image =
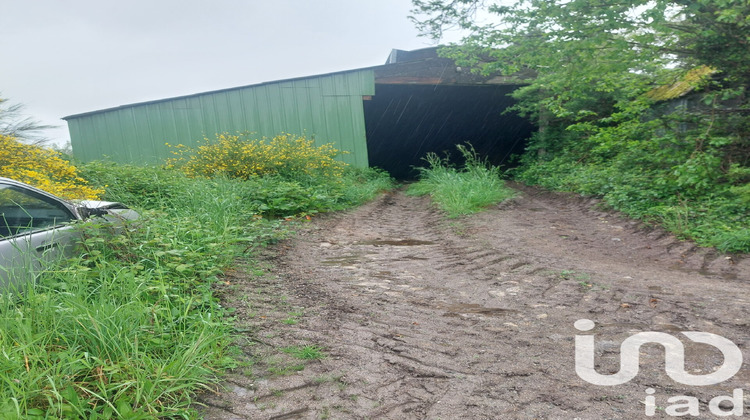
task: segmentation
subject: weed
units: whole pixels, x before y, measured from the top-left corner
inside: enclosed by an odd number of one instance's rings
[[[310,182],[306,183],[277,176],[256,178],[244,180],[217,176],[213,179],[191,178],[178,171],[154,167],[141,167],[129,165],[120,165],[112,172],[112,163],[94,162],[82,166],[81,172],[84,177],[95,180],[98,185],[108,185],[105,199],[127,203],[132,206],[151,209],[168,210],[185,205],[191,206],[196,210],[206,204],[213,204],[218,212],[222,205],[233,211],[241,209],[251,218],[289,218],[297,215],[306,216],[321,212],[344,209],[368,201],[380,192],[393,188],[393,182],[387,174],[370,168],[345,168],[342,175],[333,182],[329,182],[322,178],[318,179],[319,183]],[[200,198],[207,193],[217,194],[215,198],[205,197],[215,202],[199,203]],[[272,241],[279,238],[268,238]]]
[[[304,370],[305,366],[301,364],[282,365],[277,362],[269,366],[267,370],[269,374],[276,376],[286,376]]]
[[[676,113],[659,119],[638,117],[635,121],[622,126],[608,125],[595,134],[588,131],[565,130],[549,136],[538,135],[530,142],[538,146],[532,146],[522,160],[522,165],[512,172],[518,180],[553,190],[570,191],[589,196],[602,197],[602,203],[631,217],[642,220],[649,224],[659,225],[681,237],[694,240],[700,245],[716,247],[720,252],[750,252],[750,170],[747,166],[749,149],[737,145],[747,142],[747,135],[734,146],[728,145],[744,136],[731,137],[742,131],[729,130],[734,134],[728,137],[721,135],[704,143],[705,137],[714,125],[713,121],[700,132],[694,121],[687,124],[678,121],[682,118],[695,118],[686,114]],[[535,153],[543,142],[546,154]],[[703,139],[694,145],[688,138]],[[686,125],[697,127],[688,131],[684,131]]]
[[[577,272],[573,270],[563,270],[554,274],[561,279],[566,280],[574,279],[578,280],[582,283],[587,281],[591,278],[590,274]]]
[[[0,294],[0,353],[7,362],[0,371],[0,418],[195,418],[191,400],[198,391],[215,387],[223,370],[243,366],[228,312],[213,293],[215,283],[229,284],[233,279],[222,273],[240,257],[249,258],[254,250],[287,236],[291,223],[271,216],[315,213],[350,206],[387,184],[387,177],[373,172],[346,170],[339,183],[318,185],[268,178],[247,180],[191,178],[176,170],[96,162],[79,166],[80,174],[93,189],[106,189],[103,199],[124,202],[140,211],[141,219],[114,232],[108,225],[88,223],[77,226],[81,237],[78,255],[73,259],[54,262],[39,274],[37,281],[20,295]],[[303,360],[324,358],[321,348],[307,346],[290,353]],[[278,363],[269,367],[272,374],[287,374],[305,369],[303,363],[284,366]],[[297,319],[301,314],[292,312],[289,319]]]
[[[557,275],[558,277],[562,279],[567,280],[571,279],[574,274],[576,273],[575,271],[567,270],[561,270]]]
[[[259,410],[262,411],[268,410],[270,409],[274,409],[279,405],[275,402],[270,402],[266,403],[261,403],[256,405]]]
[[[305,346],[291,346],[283,348],[282,351],[296,358],[303,360],[319,360],[325,358],[326,356],[321,347],[310,345]]]
[[[512,197],[515,193],[505,186],[499,175],[499,168],[491,166],[481,159],[470,145],[458,145],[457,147],[465,159],[465,163],[462,169],[458,170],[451,165],[448,159],[444,159],[433,153],[429,153],[424,159],[430,165],[425,168],[418,168],[420,175],[420,180],[409,187],[406,194],[415,195],[429,195],[439,208],[446,212],[450,218],[478,212],[491,205]]]
[[[579,281],[579,286],[582,291],[586,292],[594,290],[608,290],[609,286],[601,284],[591,282],[587,281]]]
[[[299,323],[299,319],[302,315],[303,317],[303,312],[295,312],[293,311],[288,313],[289,317],[282,320],[280,321],[284,324],[289,325],[295,325]]]
[[[575,279],[578,280],[588,280],[590,279],[590,275],[586,273],[578,273],[575,275]]]

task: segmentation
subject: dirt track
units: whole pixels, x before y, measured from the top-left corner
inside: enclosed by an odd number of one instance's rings
[[[670,396],[696,396],[700,402],[701,418],[711,418],[707,402],[717,395],[731,395],[734,388],[745,389],[745,415],[750,418],[750,367],[745,367],[733,378],[717,385],[698,387],[678,384],[664,373],[664,350],[653,344],[641,348],[641,373],[629,383],[608,387],[589,384],[575,374],[574,336],[595,333],[597,372],[612,373],[619,371],[619,344],[637,331],[660,331],[680,337],[679,331],[695,330],[720,334],[740,346],[746,361],[750,355],[750,260],[721,256],[597,209],[592,201],[519,187],[521,196],[481,214],[454,221],[445,220],[426,200],[392,192],[357,210],[316,219],[292,239],[280,244],[268,258],[274,275],[258,276],[236,273],[223,291],[227,304],[237,308],[238,324],[254,331],[246,346],[247,354],[262,355],[257,365],[233,372],[221,394],[202,396],[207,419],[316,419],[320,418],[445,419],[644,419],[646,388],[655,389],[656,418],[670,418],[663,410]],[[709,345],[692,343],[685,338],[687,372],[704,375],[722,365],[722,353]],[[292,344],[321,346],[328,356],[301,367],[283,370],[296,362],[278,349]],[[584,334],[573,327],[578,319],[591,319],[597,327]]]

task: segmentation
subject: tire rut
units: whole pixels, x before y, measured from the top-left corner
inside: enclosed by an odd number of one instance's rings
[[[642,416],[643,389],[661,384],[675,390],[674,384],[654,367],[652,375],[621,386],[616,397],[609,390],[580,381],[573,368],[573,321],[583,318],[596,319],[602,343],[619,342],[635,328],[669,331],[702,329],[749,342],[747,322],[725,319],[728,313],[750,308],[737,287],[747,292],[747,285],[734,280],[747,266],[725,266],[727,260],[695,248],[593,208],[591,201],[549,195],[525,188],[522,197],[484,213],[456,221],[448,221],[423,198],[409,197],[400,192],[392,192],[356,210],[322,218],[276,249],[277,255],[270,257],[276,278],[264,280],[269,288],[288,295],[287,304],[305,309],[298,325],[278,325],[285,314],[271,305],[259,306],[272,321],[249,320],[243,310],[239,317],[262,331],[278,331],[265,350],[272,351],[275,343],[312,343],[325,349],[329,357],[306,365],[301,372],[251,380],[247,387],[235,385],[216,395],[204,397],[206,418],[380,418],[384,419],[631,418]],[[600,352],[600,370],[617,370],[617,353]],[[674,266],[677,248],[690,260],[700,259],[699,269]],[[255,279],[239,286],[242,295],[259,288]],[[718,357],[702,350],[701,367]],[[231,374],[236,383],[248,383],[248,375]],[[700,389],[690,395],[708,396],[716,389]],[[643,363],[642,368],[658,366],[658,356]],[[750,379],[744,371],[734,379],[736,384]],[[705,285],[709,268],[717,284]],[[706,290],[718,291],[718,297],[706,299]],[[246,349],[250,355],[260,351],[257,346]],[[681,281],[686,289],[671,287]]]

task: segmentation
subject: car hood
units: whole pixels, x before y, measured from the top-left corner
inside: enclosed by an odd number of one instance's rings
[[[80,200],[76,202],[79,206],[88,208],[105,209],[124,209],[128,208],[123,204],[118,202],[113,202],[93,200]]]
[[[80,208],[102,210],[106,211],[107,215],[116,216],[114,217],[129,220],[134,220],[138,219],[140,215],[136,211],[129,208],[123,204],[118,202],[113,202],[94,200],[79,200],[74,203]]]

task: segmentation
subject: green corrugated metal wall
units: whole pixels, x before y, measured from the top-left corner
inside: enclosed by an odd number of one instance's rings
[[[116,162],[146,164],[160,163],[171,155],[171,150],[164,143],[195,145],[205,136],[212,138],[219,132],[254,132],[259,136],[271,137],[281,132],[314,135],[317,144],[334,143],[336,148],[350,152],[341,157],[345,162],[358,166],[368,166],[363,105],[363,96],[374,95],[374,72],[367,69],[262,84],[125,106],[66,117],[70,131],[73,153],[79,160],[88,161],[107,158]]]

